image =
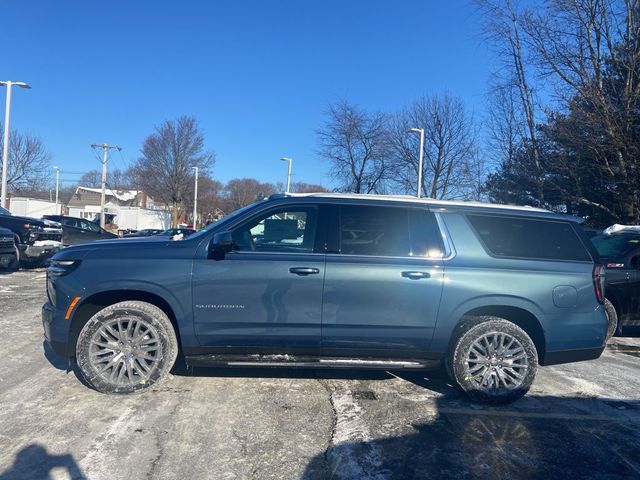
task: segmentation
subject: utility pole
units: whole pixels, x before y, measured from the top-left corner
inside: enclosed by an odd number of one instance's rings
[[[113,146],[106,144],[90,144],[91,148],[103,148],[102,173],[102,181],[101,179],[102,186],[101,197],[100,220],[100,224],[101,228],[105,228],[105,193],[106,187],[107,169],[108,151],[111,149],[115,149],[121,152],[122,148],[117,145]]]
[[[198,183],[198,167],[194,165],[195,174],[194,196],[193,223],[193,229],[197,231],[197,205]]]
[[[292,158],[283,157],[279,160],[283,161],[287,161],[288,163],[288,167],[287,180],[286,189],[285,193],[290,193],[290,186],[292,171]]]
[[[412,128],[411,127],[410,132],[419,133],[420,137],[419,154],[418,179],[417,192],[417,197],[420,198],[421,196],[422,181],[423,169],[424,143],[424,129]]]
[[[61,212],[59,209],[59,174],[60,170],[58,166],[55,166],[53,167],[56,172],[56,185],[55,196],[56,214],[60,216]]]
[[[2,172],[0,195],[0,207],[6,208],[7,193],[8,173],[9,140],[9,127],[10,121],[11,99],[12,85],[16,85],[22,88],[30,89],[31,87],[27,84],[23,82],[4,81],[0,81],[0,86],[6,86],[7,88],[5,114],[3,145]]]

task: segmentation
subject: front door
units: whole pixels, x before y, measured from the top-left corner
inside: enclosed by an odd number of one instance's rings
[[[325,256],[316,245],[324,242],[318,242],[318,210],[316,206],[296,206],[274,207],[256,214],[231,230],[235,247],[220,260],[208,259],[195,260],[193,272],[193,305],[195,333],[201,345],[232,353],[252,352],[259,353],[317,353],[321,336],[322,291],[325,272]]]
[[[322,334],[324,355],[346,355],[417,358],[426,355],[434,331],[443,283],[443,246],[433,214],[423,208],[344,205],[335,210],[330,237],[325,280]]]

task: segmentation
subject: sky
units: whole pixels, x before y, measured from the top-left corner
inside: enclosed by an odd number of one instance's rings
[[[271,182],[286,181],[286,163],[277,160],[284,156],[293,158],[293,180],[330,186],[327,163],[318,154],[316,131],[323,123],[329,103],[344,99],[371,110],[396,111],[420,95],[448,92],[461,98],[478,119],[483,118],[492,57],[488,47],[480,40],[478,15],[470,0],[399,0],[195,1],[39,1],[20,2],[0,1],[0,80],[25,81],[33,90],[13,89],[11,128],[41,137],[52,155],[52,164],[60,166],[65,183],[77,179],[80,173],[101,167],[90,143],[118,144],[123,150],[110,155],[109,168],[124,168],[139,156],[143,140],[163,120],[194,114],[205,134],[208,148],[217,154],[213,177],[221,181],[248,176]],[[5,87],[1,89],[0,110],[4,112]]]

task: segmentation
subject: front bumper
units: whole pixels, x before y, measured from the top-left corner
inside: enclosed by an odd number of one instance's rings
[[[62,248],[62,244],[58,245],[49,244],[45,245],[20,245],[21,254],[21,258],[23,259],[35,261],[44,259],[50,257]]]
[[[56,311],[54,306],[50,302],[46,302],[42,308],[42,320],[45,340],[57,355],[67,357],[67,344],[65,340],[57,338],[54,326]]]

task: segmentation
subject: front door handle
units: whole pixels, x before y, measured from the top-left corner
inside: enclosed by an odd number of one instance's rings
[[[293,267],[289,269],[290,273],[298,275],[303,276],[314,274],[317,274],[321,271],[317,268],[309,267]]]
[[[402,277],[408,278],[413,280],[426,279],[430,278],[430,274],[428,272],[414,271],[406,271],[402,272]]]

